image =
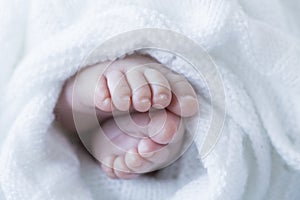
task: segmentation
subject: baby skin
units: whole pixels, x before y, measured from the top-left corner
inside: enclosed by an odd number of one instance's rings
[[[88,132],[93,133],[90,140],[90,148],[93,155],[99,162],[106,175],[112,178],[130,179],[142,174],[156,170],[169,164],[178,157],[184,140],[184,130],[182,118],[193,116],[198,110],[198,102],[196,94],[189,82],[182,76],[161,65],[155,60],[149,57],[140,55],[132,55],[112,63],[106,62],[87,67],[80,71],[66,82],[56,106],[55,111],[58,120],[65,128],[74,132]],[[97,124],[94,119],[96,115]]]

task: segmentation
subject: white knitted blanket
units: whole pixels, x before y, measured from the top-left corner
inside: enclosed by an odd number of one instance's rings
[[[124,200],[157,199],[215,199],[226,200],[247,199],[300,200],[300,102],[300,41],[300,2],[296,0],[239,0],[193,0],[189,1],[175,0],[138,0],[84,0],[51,1],[31,0],[0,0],[0,61],[1,65],[0,84],[1,99],[0,106],[1,115],[0,122],[0,199],[26,200],[55,199],[120,199]],[[138,44],[132,43],[130,48],[122,43],[112,46],[110,51],[102,50],[94,57],[83,62],[92,50],[110,38],[124,32],[144,28],[156,28],[172,30],[192,39],[206,50],[216,64],[224,85],[226,114],[222,134],[215,147],[204,159],[200,159],[202,137],[195,138],[195,142],[182,158],[169,167],[159,172],[154,176],[143,176],[135,180],[126,181],[108,179],[76,139],[68,138],[54,122],[53,110],[64,81],[86,65],[117,58],[128,52],[131,47],[143,45],[143,40]],[[191,67],[176,56],[171,56],[157,50],[145,51],[156,58],[162,63],[186,76],[195,87],[200,99],[201,111],[197,134],[201,135],[207,131],[212,115],[207,99],[209,92],[204,83],[191,71]],[[178,41],[172,43],[180,50],[183,44]]]

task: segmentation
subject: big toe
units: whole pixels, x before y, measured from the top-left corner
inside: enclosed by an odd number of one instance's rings
[[[158,169],[161,165],[162,164],[166,162],[169,158],[170,153],[167,145],[163,145],[155,143],[155,142],[150,139],[144,139],[142,140],[141,140],[138,146],[138,152],[141,157],[146,160],[150,162],[151,162],[151,168],[148,168],[148,171],[152,171]]]
[[[167,74],[167,77],[170,83],[173,95],[172,101],[168,107],[169,110],[178,115],[182,117],[189,117],[195,115],[198,110],[198,101],[197,96],[193,88],[189,82],[181,75],[171,72]]]
[[[173,98],[171,103],[168,107],[169,110],[180,116],[185,117],[189,117],[195,115],[198,111],[198,106],[199,106],[197,98],[194,96],[189,95],[185,96],[180,96],[178,97],[173,95]]]
[[[181,118],[174,114],[168,111],[159,111],[155,113],[154,112],[154,116],[151,120],[148,130],[149,137],[156,143],[161,144],[167,144],[171,142],[175,137],[181,137],[183,133],[182,128]]]

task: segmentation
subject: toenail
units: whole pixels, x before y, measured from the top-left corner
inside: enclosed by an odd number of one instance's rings
[[[130,97],[128,96],[126,96],[121,99],[126,103],[126,104],[127,109],[130,105]]]
[[[130,99],[130,97],[128,96],[126,96],[122,98],[124,101],[129,101]]]
[[[133,163],[133,167],[141,167],[143,163],[140,159],[134,159],[132,165]]]
[[[181,97],[184,98],[186,100],[190,100],[197,101],[197,99],[193,96],[188,95],[186,96]]]
[[[164,94],[161,94],[158,96],[159,100],[168,100],[168,95]]]
[[[138,149],[141,156],[142,154],[142,157],[146,157],[147,158],[151,157],[156,153],[154,151],[146,152],[150,150],[149,149],[147,146],[143,145],[141,145]]]
[[[169,95],[165,94],[160,94],[156,96],[155,99],[156,102],[153,106],[154,108],[161,109],[165,108],[167,105],[168,102],[169,104]]]
[[[106,98],[103,102],[104,106],[108,106],[112,103],[111,102],[110,98]]]
[[[144,98],[140,101],[144,104],[151,104],[151,102],[148,98]]]
[[[143,112],[145,112],[149,110],[151,106],[151,101],[149,99],[145,98],[139,101],[141,102],[138,102],[139,108],[140,106],[140,111]]]
[[[141,101],[141,104],[147,108],[144,108],[145,110],[146,111],[150,109],[151,105],[151,101],[147,98],[143,98]]]
[[[151,152],[147,153],[141,153],[142,157],[149,158],[154,156],[155,152]]]
[[[130,162],[132,167],[138,167],[142,166],[143,163],[141,159],[137,158],[139,157],[139,155],[136,150],[132,150],[132,149],[128,151],[126,155],[127,159],[124,159]]]
[[[187,95],[189,96],[186,96],[182,97],[184,105],[185,103],[186,105],[186,103],[190,105],[194,105],[198,106],[198,99],[193,96]]]

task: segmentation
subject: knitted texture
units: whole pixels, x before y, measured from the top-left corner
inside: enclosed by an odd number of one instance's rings
[[[0,61],[2,65],[0,77],[0,114],[0,198],[16,200],[63,199],[138,199],[212,199],[216,200],[261,199],[300,199],[300,193],[298,189],[300,182],[300,107],[299,102],[300,90],[299,67],[300,41],[295,37],[300,35],[299,12],[300,4],[297,0],[237,1],[193,0],[189,1],[173,0],[138,0],[86,0],[51,1],[29,0],[0,0]],[[154,176],[145,176],[129,181],[108,179],[76,139],[67,137],[63,130],[54,122],[53,110],[65,80],[87,65],[114,59],[130,52],[121,43],[108,53],[102,52],[82,63],[88,54],[100,44],[116,34],[141,28],[154,28],[169,29],[180,33],[192,39],[206,49],[217,65],[222,76],[225,92],[226,116],[221,137],[215,147],[205,159],[201,160],[199,153],[203,137],[197,137],[189,150],[174,164],[160,171]],[[191,66],[178,57],[155,50],[140,52],[150,55],[173,70],[183,74],[196,89],[200,102],[200,122],[194,119],[187,120],[190,133],[198,125],[199,136],[207,132],[212,115],[211,106],[207,98],[210,92],[204,81],[191,71]],[[179,48],[184,44],[174,42]]]

